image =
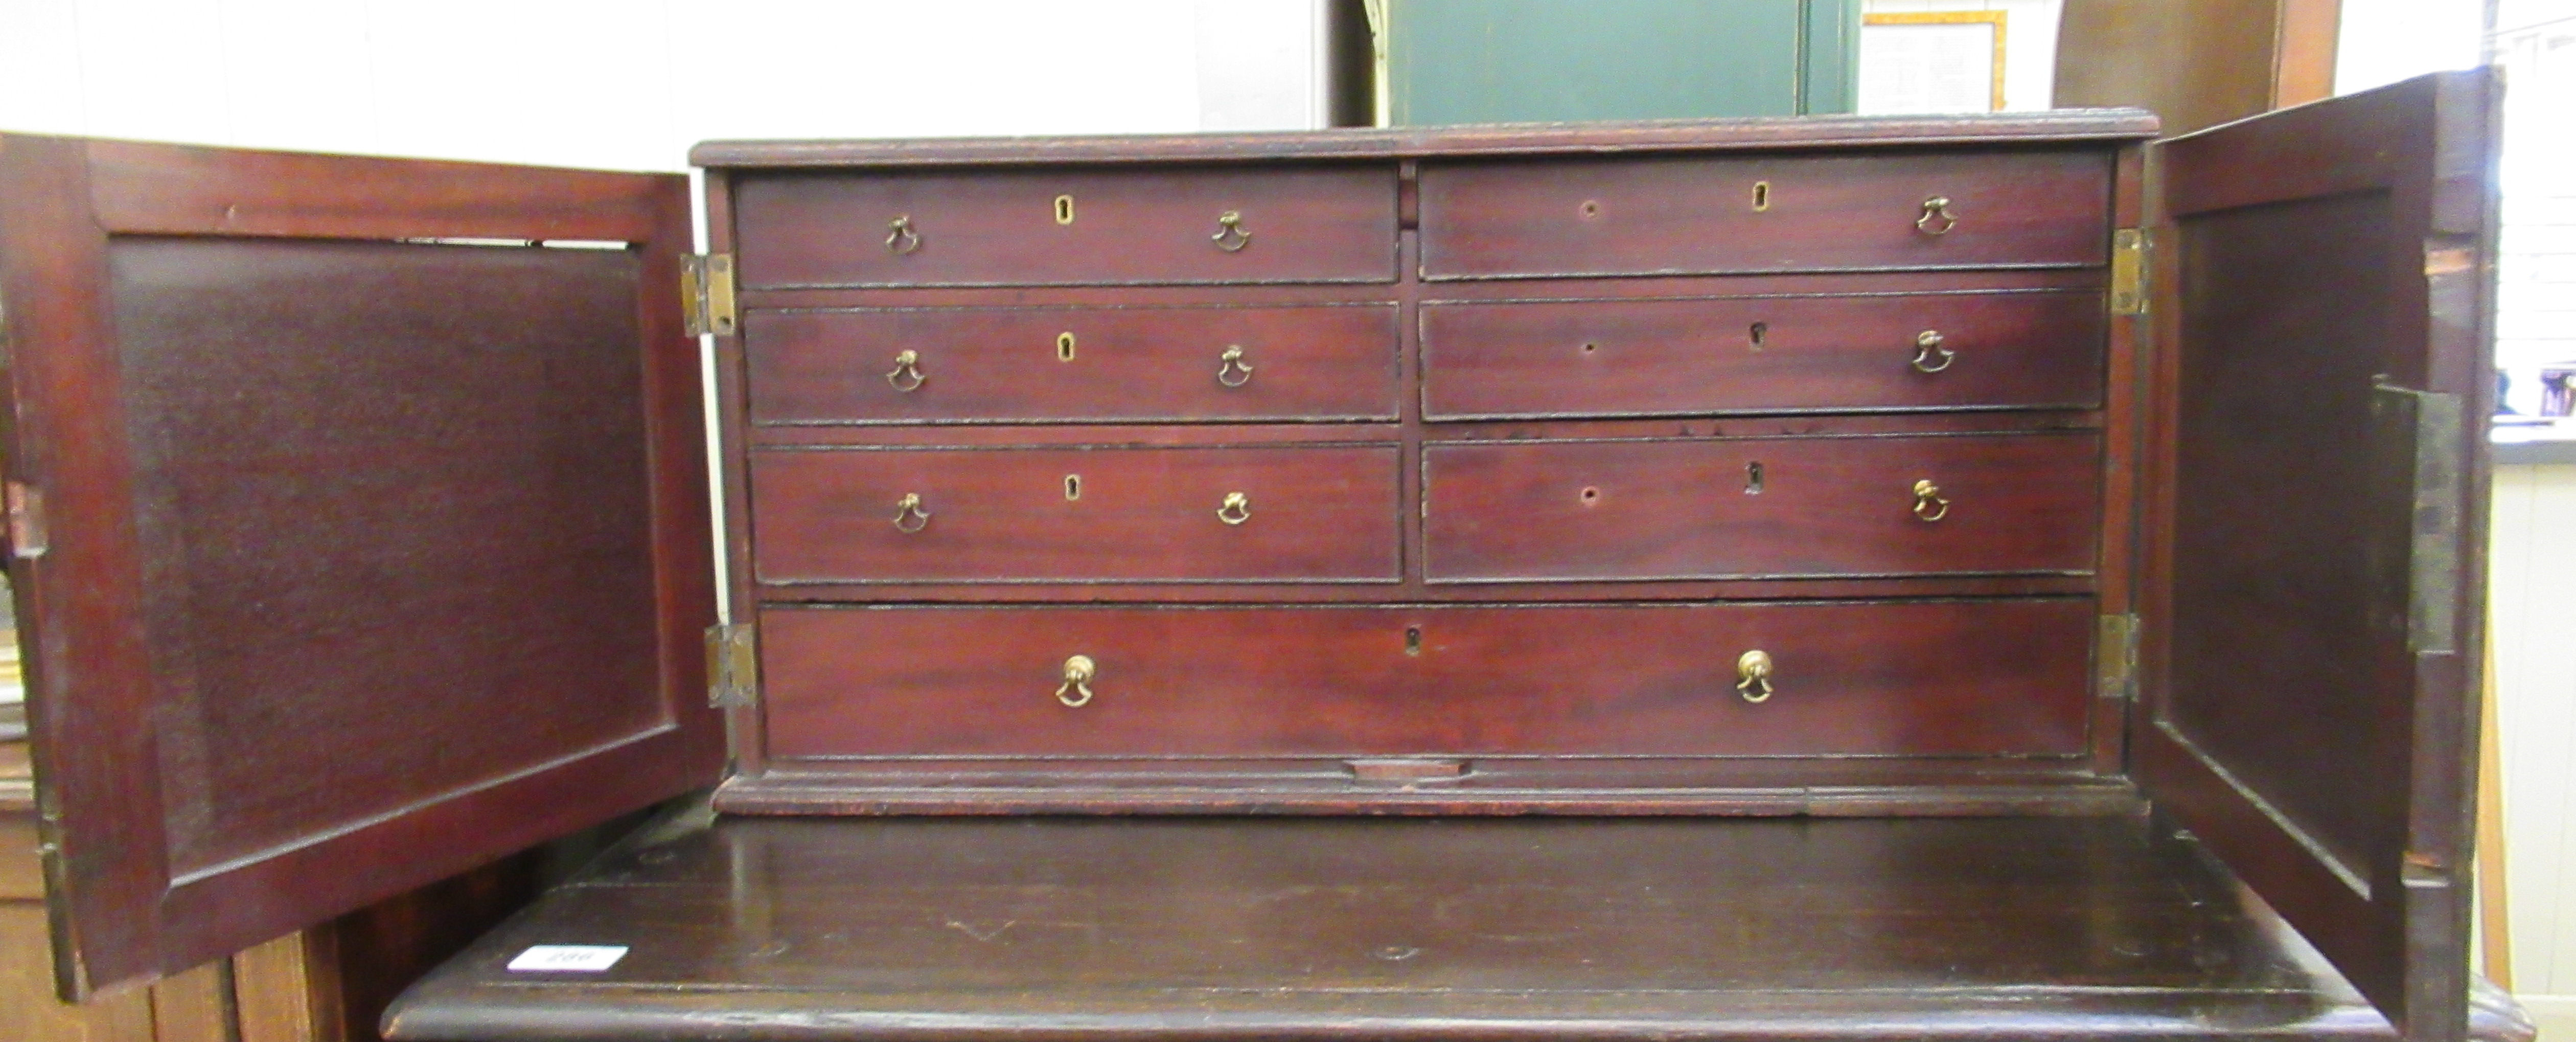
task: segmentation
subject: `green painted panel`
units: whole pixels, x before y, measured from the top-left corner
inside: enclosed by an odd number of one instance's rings
[[[1385,0],[1390,113],[1395,124],[1631,119],[1849,112],[1856,82],[1859,0]]]

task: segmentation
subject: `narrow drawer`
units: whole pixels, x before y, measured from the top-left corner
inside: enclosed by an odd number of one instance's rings
[[[1280,307],[1051,307],[752,311],[745,325],[751,418],[762,424],[1015,421],[1386,420],[1396,417],[1399,314],[1393,303]]]
[[[2103,296],[2094,292],[2008,292],[2004,293],[1426,304],[1421,310],[1425,414],[1434,419],[1983,408],[2091,408],[2102,403],[2106,338]]]
[[[1398,449],[1390,444],[1279,447],[862,449],[764,450],[750,454],[758,577],[769,583],[1232,581],[1392,581],[1398,576]]]
[[[1395,277],[1397,177],[1393,166],[1317,166],[1297,167],[788,174],[747,177],[735,190],[735,221],[739,277],[753,289],[831,286],[1295,282],[1389,282]]]
[[[2079,755],[2085,748],[2090,600],[1482,608],[932,608],[768,609],[760,615],[768,751],[773,757],[914,756],[1886,755],[1903,756]],[[1770,692],[1744,683],[1738,662],[1754,650],[1768,657]],[[1067,663],[1087,659],[1088,680],[1067,683]]]
[[[1894,154],[1868,156],[1530,160],[1424,165],[1420,183],[1421,268],[1426,279],[2091,265],[2107,262],[2111,157],[2095,150],[2050,152]]]
[[[2101,495],[2100,438],[2088,433],[1649,439],[1432,445],[1425,449],[1426,571],[1430,581],[1625,580],[2090,572],[2094,568]]]

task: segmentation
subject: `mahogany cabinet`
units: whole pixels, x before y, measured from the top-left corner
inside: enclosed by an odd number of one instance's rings
[[[1176,137],[703,144],[709,255],[685,256],[690,209],[680,178],[26,138],[0,139],[0,278],[10,337],[9,533],[34,690],[48,861],[67,990],[141,981],[693,787],[715,784],[711,810],[631,845],[423,984],[386,1021],[396,1038],[975,1038],[1101,1030],[1122,1037],[1806,1037],[2088,1035],[2464,1038],[2472,1028],[2466,909],[2493,252],[2492,81],[2438,75],[2155,144],[2148,113],[2098,109],[1972,118],[1767,120]],[[1356,976],[1298,952],[1380,912],[1477,952],[1466,964],[1390,938]],[[557,926],[619,936],[637,961],[584,978],[507,967]],[[1161,877],[1196,914],[1189,949],[1130,959],[1095,946],[1162,934],[1127,883]],[[1835,932],[1751,926],[1781,873],[1818,880],[1814,906],[1877,909]],[[981,944],[1062,927],[1094,940],[943,956],[910,919],[846,913],[893,896]],[[1946,982],[1998,989],[1938,1024],[1867,997]],[[2150,997],[2127,1022],[2009,1001],[2023,987]],[[2077,941],[2007,952],[1975,937],[2026,912]],[[1678,939],[1728,934],[1799,951],[1768,969]],[[696,332],[713,334],[713,489]],[[2246,993],[2285,996],[2300,1016],[2231,1021]],[[1348,884],[1373,897],[1318,911],[1280,895]],[[1156,983],[1204,962],[1226,1001]],[[1582,985],[1546,1000],[1497,998],[1547,974]],[[2172,971],[2297,963],[2288,980]],[[928,952],[910,969],[867,970],[876,949]],[[1724,900],[1665,898],[1700,881],[1744,888]],[[2500,1006],[2475,1020],[2480,1038],[2521,1030]]]

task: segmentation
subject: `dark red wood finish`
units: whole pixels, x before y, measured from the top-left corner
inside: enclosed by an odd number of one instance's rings
[[[2487,417],[2492,410],[2491,300],[2494,256],[2495,80],[2475,72],[2432,76],[2205,131],[2161,145],[2159,324],[2158,427],[2150,498],[2147,673],[2135,756],[2140,782],[2320,947],[2414,1041],[2458,1040],[2467,1024],[2469,879],[2484,585]]]
[[[697,166],[741,172],[808,169],[914,169],[971,166],[1004,169],[1071,165],[1172,166],[1243,162],[1247,157],[1273,162],[1476,156],[1585,156],[1749,153],[1791,149],[1847,149],[1866,154],[1939,147],[2128,143],[2155,136],[2158,118],[2144,109],[2097,108],[1941,116],[1758,117],[1634,122],[1425,126],[1296,132],[704,142],[691,149],[690,161]]]
[[[1425,449],[1426,576],[1433,582],[1528,580],[1627,580],[2015,573],[2084,573],[2094,569],[2099,526],[2101,442],[2095,434],[2051,434],[1598,440],[1466,445],[1434,443]],[[1923,501],[1914,491],[1923,480],[1933,483],[1935,499]]]
[[[1385,443],[1271,447],[880,449],[763,450],[750,457],[760,580],[764,583],[942,581],[1026,582],[1203,581],[1394,581],[1400,574],[1396,529],[1398,449]],[[910,512],[899,505],[907,495],[920,497]]]
[[[670,293],[690,230],[683,178],[0,137],[0,292],[10,303],[8,479],[43,515],[22,525],[10,564],[26,658],[64,990],[82,993],[193,966],[714,779],[723,757],[721,721],[704,707],[700,633],[713,613],[698,362]],[[433,237],[625,241],[623,250],[538,249],[387,241]]]
[[[826,757],[1140,756],[1166,757],[1659,756],[2078,756],[2085,750],[2088,599],[1642,607],[771,609],[761,613],[771,763]],[[1738,655],[1759,649],[1775,662],[1772,692],[1757,705],[1739,688]],[[1066,661],[1078,654],[1096,663],[1089,702],[1072,709],[1058,699]]]
[[[1396,179],[1392,163],[1297,166],[1224,165],[1181,169],[770,174],[737,178],[733,203],[740,276],[748,287],[1394,281]],[[1246,240],[1227,235],[1220,218],[1233,213]],[[1071,197],[1071,221],[1058,220],[1057,198]]]
[[[746,318],[750,420],[762,424],[1184,421],[1229,419],[1391,421],[1397,418],[1398,308],[1392,301],[1323,303],[1288,307],[1193,307],[1147,306],[754,310]]]
[[[2099,408],[2104,390],[2104,300],[2099,292],[2006,292],[1973,294],[1540,301],[1504,303],[1426,302],[1420,309],[1426,419],[2017,408]]]
[[[1558,159],[1425,163],[1421,177],[1421,276],[1434,279],[1977,267],[2091,266],[2106,261],[2111,165],[2104,150],[2081,149],[1884,155]],[[1946,219],[1930,214],[1935,198],[1947,200]]]
[[[570,1038],[715,1038],[741,1042],[1059,1042],[1116,1035],[1216,1042],[1380,1038],[1419,1042],[1574,1038],[1650,1042],[1764,1039],[2065,1041],[2092,1037],[2217,1042],[2247,1038],[2393,1042],[2396,1033],[2262,903],[2251,899],[2195,845],[2137,816],[1899,820],[1306,819],[714,820],[698,813],[638,838],[411,990],[383,1022],[395,1042],[555,1042]],[[527,947],[573,939],[632,948],[605,974],[513,974],[503,966]],[[2475,1005],[2474,1039],[2528,1042],[2531,1022],[2491,989]]]

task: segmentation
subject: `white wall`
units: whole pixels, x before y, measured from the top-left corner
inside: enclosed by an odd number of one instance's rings
[[[247,146],[648,170],[682,170],[690,143],[717,137],[868,137],[1282,129],[1321,125],[1320,14],[1315,0],[473,0],[0,0],[0,129]]]

